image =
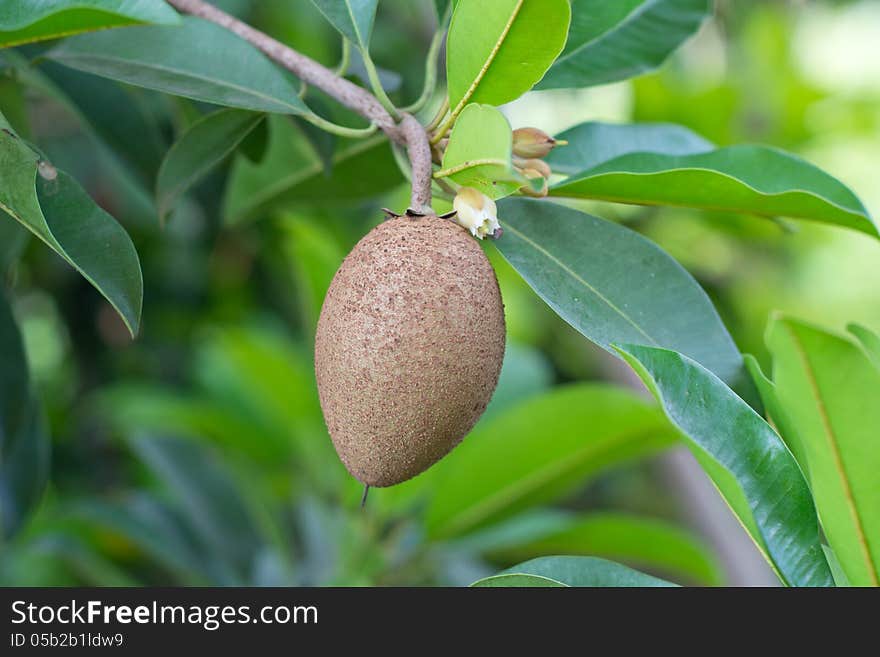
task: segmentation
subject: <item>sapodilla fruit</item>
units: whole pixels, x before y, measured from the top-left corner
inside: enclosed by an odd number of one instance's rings
[[[346,257],[330,285],[319,317],[315,346],[315,366],[320,402],[329,432],[339,457],[353,476],[369,486],[387,487],[414,477],[443,457],[460,442],[485,410],[497,383],[505,349],[505,327],[502,301],[494,271],[476,240],[455,222],[433,216],[391,218],[367,234]]]

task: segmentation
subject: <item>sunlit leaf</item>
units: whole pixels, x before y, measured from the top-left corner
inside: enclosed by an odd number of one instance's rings
[[[498,105],[514,100],[538,82],[564,46],[570,18],[569,0],[458,0],[455,6],[449,32],[447,51],[447,71],[449,103],[456,115],[470,102]]]
[[[850,582],[855,585],[880,585],[880,486],[877,481],[880,470],[880,443],[877,436],[880,423],[880,373],[859,347],[849,341],[795,320],[780,318],[772,322],[767,335],[767,343],[773,358],[773,380],[777,397],[786,414],[783,432],[792,434],[800,447],[801,465],[811,487],[824,532]]]

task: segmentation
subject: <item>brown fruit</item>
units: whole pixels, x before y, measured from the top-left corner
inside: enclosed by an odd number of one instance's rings
[[[502,303],[495,273],[479,245],[460,225],[434,216],[412,218],[404,216],[386,221],[366,235],[347,256],[331,283],[319,318],[315,347],[315,366],[321,406],[336,451],[351,474],[365,484],[379,487],[390,486],[418,475],[453,449],[482,415],[497,383],[504,353],[505,329]]]

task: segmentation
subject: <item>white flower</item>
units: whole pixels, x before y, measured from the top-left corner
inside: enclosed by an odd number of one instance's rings
[[[472,235],[480,239],[494,234],[500,227],[497,217],[497,208],[493,200],[476,189],[468,187],[462,187],[458,192],[453,202],[453,206],[456,212],[456,219],[458,223],[470,231]]]

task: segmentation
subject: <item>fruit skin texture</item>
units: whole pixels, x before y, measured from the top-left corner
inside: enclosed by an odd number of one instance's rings
[[[386,221],[366,235],[346,258],[332,281],[322,308],[316,333],[315,364],[320,402],[334,446],[349,472],[363,483],[378,487],[392,486],[420,474],[456,446],[484,412],[497,383],[505,347],[504,309],[494,271],[476,240],[457,224],[434,216],[412,218],[404,216]]]

